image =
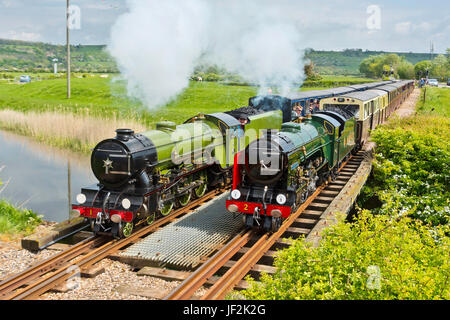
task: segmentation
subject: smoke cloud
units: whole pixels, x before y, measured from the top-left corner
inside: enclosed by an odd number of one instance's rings
[[[189,85],[189,79],[197,65],[201,63],[215,64],[241,76],[245,79],[259,84],[262,92],[267,92],[267,87],[278,86],[284,94],[294,83],[298,84],[304,80],[303,65],[304,49],[296,22],[287,18],[289,7],[277,6],[277,1],[261,0],[256,1],[234,0],[223,1],[219,0],[128,0],[127,5],[129,10],[118,19],[111,31],[111,41],[107,49],[117,61],[122,74],[128,82],[128,91],[129,95],[139,98],[151,109],[165,104],[182,92]]]

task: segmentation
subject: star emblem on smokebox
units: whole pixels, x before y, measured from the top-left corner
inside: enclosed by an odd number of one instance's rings
[[[109,174],[109,170],[113,168],[113,162],[108,158],[102,162],[104,162],[103,168],[104,166],[105,170],[105,173],[108,174]]]

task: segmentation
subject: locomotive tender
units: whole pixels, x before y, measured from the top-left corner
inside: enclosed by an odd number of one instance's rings
[[[256,227],[271,232],[278,230],[283,220],[289,217],[323,183],[334,180],[338,174],[338,169],[344,161],[350,157],[351,153],[357,151],[367,141],[369,133],[385,120],[411,92],[414,87],[414,81],[402,81],[383,86],[382,84],[369,90],[346,93],[340,96],[321,99],[319,112],[283,124],[280,132],[269,132],[263,137],[249,144],[246,149],[235,156],[235,165],[233,171],[233,187],[226,205],[228,211],[234,214],[239,213],[244,215],[246,226],[251,228]]]

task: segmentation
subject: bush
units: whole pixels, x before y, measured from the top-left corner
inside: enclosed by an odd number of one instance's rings
[[[384,214],[390,214],[397,211],[434,225],[448,224],[450,219],[448,179],[450,175],[450,152],[449,147],[450,119],[442,117],[421,116],[408,119],[393,121],[388,126],[379,128],[373,133],[372,138],[377,144],[377,150],[374,165],[373,177],[364,189],[359,203],[364,207],[365,203],[376,198],[382,203],[382,207],[373,209],[373,213]]]
[[[302,240],[294,240],[291,247],[280,252],[275,261],[277,272],[273,275],[263,274],[260,284],[247,276],[251,288],[240,292],[245,298],[261,300],[301,300],[323,299],[355,300],[414,299],[425,300],[450,298],[449,282],[450,268],[448,262],[449,239],[441,228],[432,229],[420,222],[406,217],[395,219],[385,216],[373,216],[367,211],[363,211],[354,223],[341,222],[325,231],[324,237],[318,247],[314,247]]]

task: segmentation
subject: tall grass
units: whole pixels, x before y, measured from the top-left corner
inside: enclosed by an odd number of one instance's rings
[[[53,146],[69,149],[76,152],[89,153],[92,148],[100,141],[107,138],[114,137],[116,128],[129,128],[133,129],[137,132],[142,132],[146,130],[145,126],[131,120],[123,120],[115,118],[107,119],[95,118],[84,115],[77,115],[69,113],[45,112],[30,112],[26,113],[12,110],[0,110],[0,127],[20,134],[29,136]]]

